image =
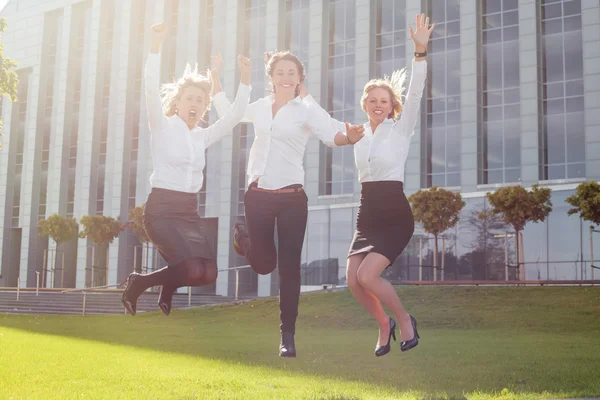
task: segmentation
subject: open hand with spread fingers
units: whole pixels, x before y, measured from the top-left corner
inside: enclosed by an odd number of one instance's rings
[[[432,32],[435,26],[435,23],[429,27],[429,17],[425,17],[425,14],[416,14],[416,26],[414,31],[412,26],[409,26],[410,34],[412,40],[413,40],[415,48],[415,52],[420,53],[426,52],[427,46]]]

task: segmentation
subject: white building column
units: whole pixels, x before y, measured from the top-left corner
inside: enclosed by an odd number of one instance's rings
[[[218,178],[220,184],[219,191],[218,213],[219,217],[218,228],[217,263],[220,269],[227,269],[230,265],[230,253],[233,223],[231,214],[232,204],[232,191],[237,190],[237,186],[232,188],[233,158],[233,136],[228,136],[220,140],[220,158]],[[220,39],[213,41],[216,50],[220,51],[224,60],[237,60],[237,38],[242,35],[238,30],[239,15],[240,11],[237,0],[227,0],[222,2],[215,2],[214,8],[215,16],[215,21],[225,20],[225,27],[213,27],[214,35]],[[236,89],[234,84],[237,71],[237,62],[225,62],[221,74],[225,85],[224,89],[229,99],[233,99],[236,93]],[[220,272],[216,282],[216,294],[224,296],[229,295],[229,274]]]
[[[537,42],[538,38],[537,25],[537,8],[535,0],[519,0],[519,47],[520,79],[521,125],[521,181],[524,186],[529,186],[538,182],[540,178],[539,173],[539,133],[538,108],[538,55]]]
[[[409,151],[405,167],[405,179],[404,186],[407,193],[418,191],[421,187],[421,136],[423,133],[421,130],[421,118],[418,118],[415,128],[415,134],[411,140]],[[421,0],[406,0],[406,13],[405,17],[406,23],[406,34],[405,41],[406,45],[405,56],[405,65],[407,68],[407,74],[411,73],[411,67],[414,56],[414,47],[408,26],[413,26],[414,29],[416,15],[422,13]],[[401,68],[404,66],[397,66]]]
[[[582,28],[583,50],[584,93],[585,121],[586,161],[586,174],[589,179],[600,180],[600,3],[596,0],[582,0]]]
[[[130,155],[124,155],[124,143],[126,131],[126,95],[128,86],[134,78],[128,74],[128,58],[131,24],[132,0],[121,0],[115,3],[115,37],[120,39],[114,41],[111,80],[111,93],[109,105],[109,117],[105,174],[104,215],[119,218],[122,223],[126,222],[128,215],[122,215],[121,208],[123,161],[123,157]],[[113,285],[117,284],[118,257],[120,241],[117,237],[109,247],[107,285]]]
[[[477,69],[478,63],[477,54],[478,16],[476,2],[469,0],[461,0],[460,5],[460,70],[461,92],[460,102],[461,110],[461,187],[463,191],[476,191],[478,180],[477,144],[478,138],[478,103],[477,82],[478,76]]]

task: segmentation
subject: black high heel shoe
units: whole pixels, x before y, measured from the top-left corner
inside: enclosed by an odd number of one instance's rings
[[[383,346],[377,345],[374,354],[378,357],[382,356],[390,352],[390,346],[391,338],[393,338],[395,342],[396,341],[395,330],[396,325],[395,321],[391,318],[390,319],[390,330],[387,344]]]
[[[127,280],[127,285],[122,295],[121,301],[125,309],[132,315],[136,315],[136,309],[137,299],[130,299],[131,290],[138,276],[135,272],[130,274]]]
[[[163,298],[163,294],[164,286],[161,286],[161,288],[159,296],[158,305],[161,311],[167,316],[169,316],[171,311],[172,305],[172,297],[170,301],[165,301]]]
[[[419,342],[420,337],[417,330],[417,322],[412,315],[410,317],[412,326],[414,331],[414,333],[413,338],[407,341],[402,341],[401,344],[401,351],[404,352],[409,350],[417,346]]]

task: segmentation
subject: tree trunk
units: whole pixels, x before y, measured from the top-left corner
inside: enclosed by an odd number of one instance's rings
[[[516,243],[516,265],[517,267],[516,272],[516,276],[520,281],[520,255],[519,236],[519,231],[517,230],[515,230],[516,234],[515,233]]]
[[[436,281],[437,279],[437,269],[438,263],[437,265],[438,247],[438,236],[436,233],[434,236],[434,260],[433,277],[433,281]]]

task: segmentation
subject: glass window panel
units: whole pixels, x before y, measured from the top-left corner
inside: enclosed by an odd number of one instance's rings
[[[575,0],[571,1],[567,1],[563,2],[563,15],[566,16],[581,14],[581,4],[580,0]]]
[[[575,164],[569,164],[567,167],[568,178],[585,178],[586,176],[586,167],[585,163],[579,163]]]
[[[487,173],[487,178],[488,178],[487,182],[490,184],[502,183],[504,182],[503,177],[503,171],[501,170],[488,170]]]
[[[505,26],[518,25],[519,21],[518,16],[518,11],[517,10],[503,13],[503,26]]]
[[[510,26],[512,27],[503,28],[503,40],[506,41],[514,41],[518,40],[519,33],[518,26]]]
[[[582,29],[582,27],[581,16],[572,16],[574,17],[569,17],[564,19],[564,31],[567,32],[578,31]]]
[[[503,11],[514,10],[518,9],[518,0],[502,0]]]
[[[562,12],[561,5],[560,3],[558,3],[554,4],[546,5],[542,6],[542,19],[547,19],[558,18],[562,16]]]
[[[564,113],[564,101],[561,97],[561,99],[551,100],[549,100],[545,102],[545,106],[544,113],[547,115],[551,115],[559,113]]]
[[[520,118],[520,106],[521,105],[518,104],[514,105],[508,105],[504,106],[504,119],[516,119]]]
[[[496,123],[488,123],[486,128],[487,134],[487,165],[489,169],[502,168],[504,156],[503,151],[503,133],[502,124]]]
[[[554,38],[544,37],[545,74],[546,82],[554,82],[564,80],[563,67],[563,49],[562,42]]]
[[[583,77],[583,51],[581,37],[581,32],[572,32],[570,33],[565,33],[564,37],[565,43],[565,56],[564,54],[565,65],[566,79],[579,79]]]
[[[542,24],[542,31],[544,35],[546,35],[557,34],[562,32],[562,20],[560,19],[553,19],[555,20],[544,21]]]
[[[497,0],[484,0],[483,3],[483,13],[486,14],[500,12],[502,8],[502,2]]]
[[[565,179],[566,177],[566,173],[565,166],[563,165],[552,165],[548,166],[548,179],[552,180],[559,179]]]
[[[564,95],[564,85],[563,81],[558,83],[548,84],[544,86],[545,90],[545,98],[549,99],[558,98],[562,98]]]
[[[578,112],[583,111],[584,107],[584,98],[582,97],[575,97],[571,98],[567,98],[566,101],[566,112],[569,113]]]
[[[571,81],[566,83],[566,96],[576,96],[580,95],[582,96],[584,92],[583,84],[583,80],[574,80],[576,81]]]
[[[457,20],[461,19],[460,18],[460,0],[446,0],[446,16],[448,21]]]
[[[502,30],[500,29],[492,29],[494,30],[490,30],[484,31],[483,36],[483,40],[485,44],[488,44],[501,42],[502,38]]]
[[[504,102],[507,103],[515,103],[520,102],[520,91],[517,87],[516,89],[506,89],[504,92]]]
[[[545,118],[546,126],[545,125],[547,140],[547,150],[548,163],[551,164],[561,163],[565,162],[565,142],[564,137],[565,133],[564,124],[564,116],[551,113]]]

